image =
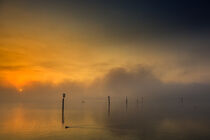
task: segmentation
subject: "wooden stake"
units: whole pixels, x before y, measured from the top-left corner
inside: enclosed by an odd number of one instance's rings
[[[108,96],[108,116],[110,116],[110,96]]]
[[[63,93],[62,106],[62,122],[64,125],[64,99],[66,95],[67,94]]]

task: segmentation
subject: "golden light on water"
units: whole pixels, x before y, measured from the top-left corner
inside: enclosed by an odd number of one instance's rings
[[[45,118],[40,118],[42,117],[35,118],[37,117],[39,113],[43,113],[48,114],[44,112],[45,110],[44,111],[40,110],[36,110],[36,113],[32,114],[31,115],[32,111],[29,109],[24,109],[22,106],[18,105],[16,105],[18,106],[11,110],[10,114],[3,124],[2,132],[6,133],[10,132],[11,133],[16,133],[23,134],[27,131],[33,131],[34,133],[42,131],[52,130],[53,131],[57,131],[60,129],[59,122],[55,121],[57,120],[50,119],[49,115]],[[56,116],[55,110],[54,112],[51,112],[49,113],[53,113],[54,116]],[[47,118],[49,119],[46,119]]]

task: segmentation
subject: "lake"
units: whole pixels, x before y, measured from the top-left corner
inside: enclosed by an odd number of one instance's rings
[[[181,103],[176,101],[166,103],[156,102],[141,102],[137,103],[133,101],[128,102],[127,107],[124,101],[119,101],[111,102],[110,109],[108,106],[106,100],[93,101],[91,100],[87,100],[84,102],[79,101],[73,103],[69,102],[65,102],[64,123],[62,121],[61,102],[55,102],[54,104],[32,103],[26,103],[20,102],[7,104],[3,102],[0,106],[0,139],[3,140],[49,140],[65,140],[69,139],[80,140],[133,140],[200,140],[205,140],[210,139],[210,105],[202,102],[196,104],[188,102]],[[65,128],[67,126],[70,128]]]

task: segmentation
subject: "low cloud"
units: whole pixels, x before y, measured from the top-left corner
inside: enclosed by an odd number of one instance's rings
[[[196,98],[207,100],[209,96],[210,89],[208,84],[201,84],[197,83],[191,84],[166,83],[161,82],[153,73],[151,68],[140,66],[133,69],[127,69],[120,67],[112,69],[103,77],[95,80],[94,82],[88,85],[84,83],[72,81],[65,81],[59,84],[46,83],[34,82],[24,87],[22,92],[19,92],[15,89],[11,87],[0,87],[1,95],[1,101],[26,101],[30,102],[43,101],[54,102],[58,100],[63,92],[67,93],[68,96],[76,101],[77,99],[81,101],[81,100],[89,98],[103,98],[107,96],[119,97],[119,98],[127,96],[133,98],[138,96],[140,97],[144,96],[153,99],[160,99],[177,98],[183,96],[193,99],[198,99]]]

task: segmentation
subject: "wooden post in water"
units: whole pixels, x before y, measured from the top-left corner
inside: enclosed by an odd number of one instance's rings
[[[108,96],[108,116],[110,116],[110,96]]]
[[[142,104],[143,106],[143,102],[144,98],[142,96]]]
[[[63,93],[62,106],[62,122],[64,125],[64,99],[66,95],[67,94]]]
[[[139,107],[139,102],[138,97],[137,95],[136,104],[137,110]]]
[[[184,102],[183,95],[181,98],[181,104],[185,103]]]
[[[139,103],[138,97],[137,95],[137,99],[136,102],[138,106]]]
[[[127,113],[128,103],[128,99],[126,95],[126,111]]]

